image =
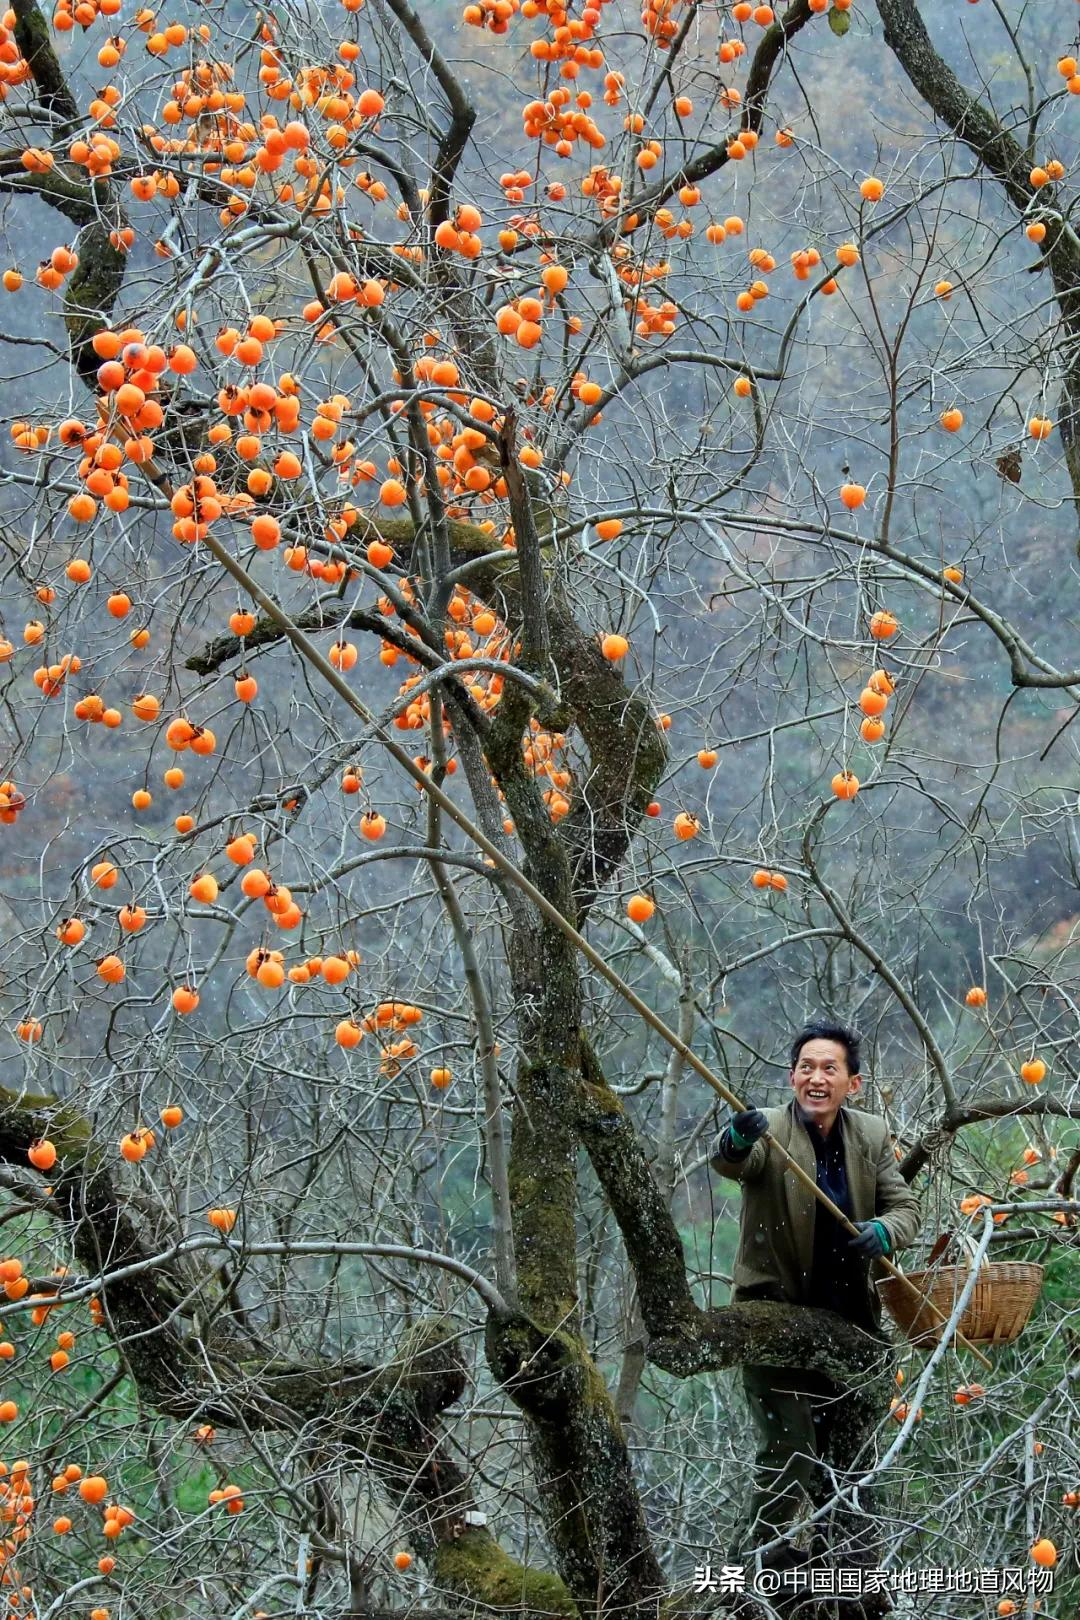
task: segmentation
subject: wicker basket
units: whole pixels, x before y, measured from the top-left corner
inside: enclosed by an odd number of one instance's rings
[[[1024,1262],[984,1262],[957,1329],[971,1343],[1005,1344],[1017,1339],[1027,1324],[1042,1287],[1043,1266]],[[939,1342],[944,1322],[898,1278],[888,1277],[877,1282],[883,1304],[914,1346],[927,1347]],[[928,1269],[903,1275],[948,1319],[969,1277],[970,1265],[933,1265]],[[947,1247],[951,1233],[932,1250],[931,1262]]]

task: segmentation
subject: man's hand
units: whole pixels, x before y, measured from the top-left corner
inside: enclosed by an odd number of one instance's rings
[[[849,1239],[847,1247],[850,1252],[865,1260],[870,1260],[887,1255],[891,1247],[887,1230],[880,1220],[868,1220],[855,1223],[858,1229],[858,1236]]]
[[[765,1115],[760,1109],[752,1107],[734,1115],[730,1123],[729,1128],[735,1146],[740,1148],[749,1147],[768,1131],[768,1121]]]

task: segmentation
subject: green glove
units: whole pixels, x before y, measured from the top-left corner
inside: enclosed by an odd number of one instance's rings
[[[873,1220],[857,1222],[858,1236],[849,1239],[848,1250],[862,1259],[874,1259],[888,1254],[892,1246],[887,1229],[881,1220]]]

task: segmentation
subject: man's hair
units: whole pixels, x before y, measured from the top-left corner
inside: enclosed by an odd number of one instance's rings
[[[795,1068],[803,1046],[813,1039],[827,1039],[841,1044],[845,1050],[849,1076],[860,1072],[860,1038],[857,1033],[836,1021],[827,1019],[809,1021],[794,1039],[791,1051],[790,1068]]]

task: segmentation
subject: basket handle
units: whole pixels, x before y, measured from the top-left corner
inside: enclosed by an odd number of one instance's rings
[[[971,1234],[961,1230],[953,1234],[965,1252],[970,1266],[974,1266],[977,1255],[977,1246]],[[990,1263],[988,1255],[984,1255],[979,1268],[981,1270],[989,1267]]]

